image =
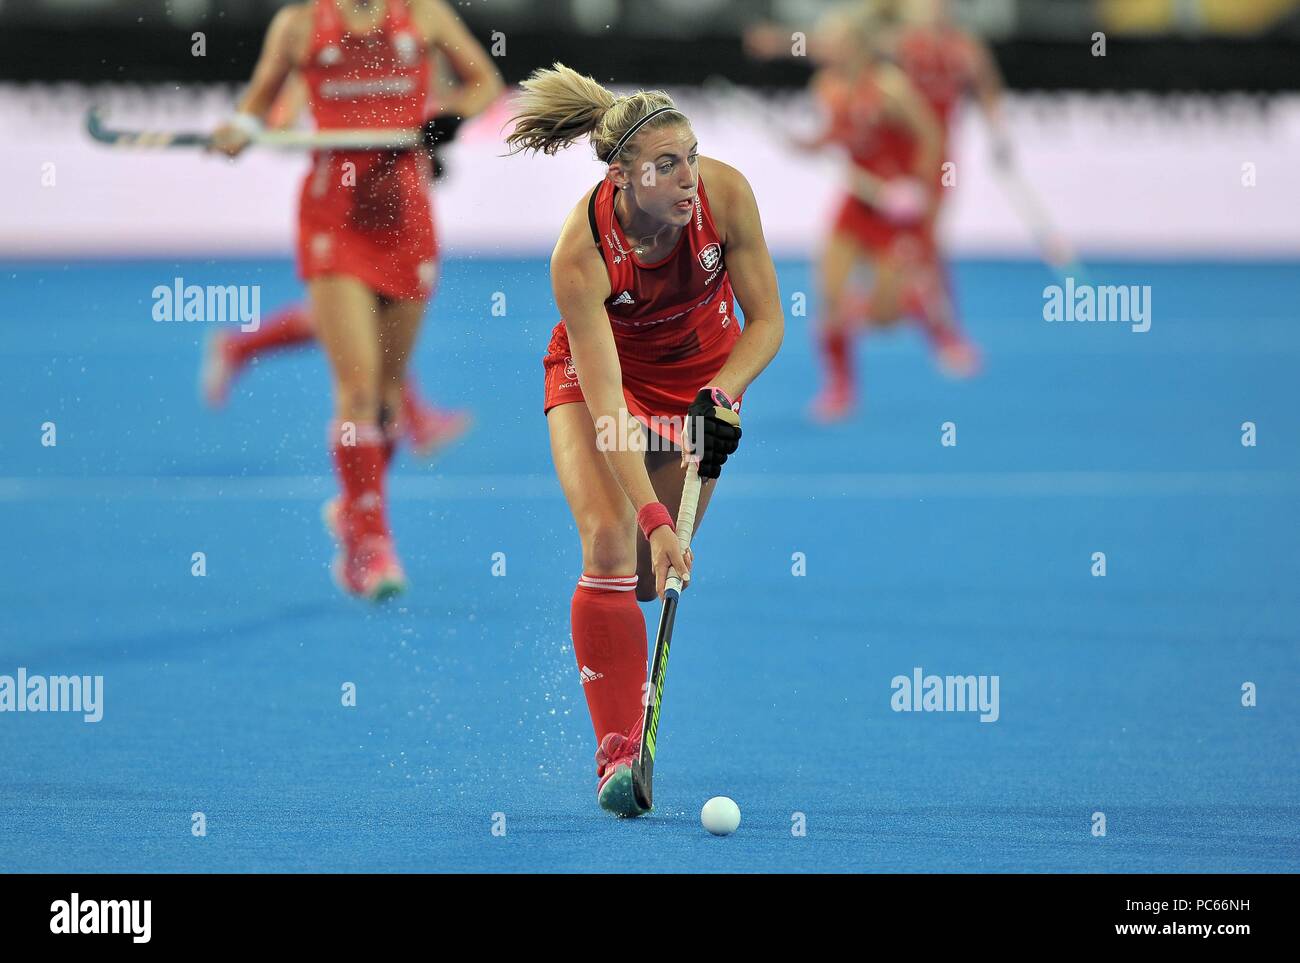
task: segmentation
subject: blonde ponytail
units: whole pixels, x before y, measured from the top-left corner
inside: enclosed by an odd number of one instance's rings
[[[583,75],[557,62],[551,69],[538,69],[521,84],[524,92],[516,99],[517,113],[510,119],[514,130],[505,138],[511,153],[530,151],[552,155],[585,136],[589,138],[598,158],[609,164],[616,159],[612,154],[625,134],[658,108],[673,108],[643,125],[651,129],[685,121],[670,97],[664,91],[640,91],[631,95],[619,97],[588,76]],[[626,156],[628,146],[625,142],[618,153],[620,157]]]

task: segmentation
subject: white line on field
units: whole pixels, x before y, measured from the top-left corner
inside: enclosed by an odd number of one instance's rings
[[[753,474],[723,477],[722,485],[730,498],[906,500],[927,498],[1086,497],[1124,498],[1133,497],[1300,495],[1300,473],[1280,471],[1232,472],[1228,471],[1176,472],[1039,471],[1033,472]],[[0,502],[103,500],[192,501],[320,501],[337,491],[333,476],[188,476],[0,477]],[[562,492],[550,474],[503,474],[499,475],[398,475],[390,479],[389,490],[395,500],[559,500]]]

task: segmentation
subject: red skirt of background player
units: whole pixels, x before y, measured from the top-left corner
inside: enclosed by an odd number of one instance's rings
[[[428,299],[436,279],[437,242],[434,229],[427,162],[417,152],[363,151],[335,151],[318,154],[302,184],[299,210],[298,273],[305,282],[321,276],[340,275],[354,277],[379,294],[394,300]]]
[[[909,225],[899,225],[888,220],[878,210],[849,194],[842,201],[832,226],[832,233],[846,235],[867,251],[875,255],[882,256],[892,253],[910,260],[937,260],[937,247],[932,224],[923,222]]]
[[[739,324],[734,320],[706,344],[700,345],[695,329],[673,330],[660,337],[645,333],[621,339],[616,337],[625,399],[629,413],[662,437],[680,447],[680,432],[686,412],[701,387],[707,386],[723,367],[741,333]],[[544,413],[561,404],[584,401],[569,345],[565,324],[562,320],[554,328],[543,362],[545,377]]]

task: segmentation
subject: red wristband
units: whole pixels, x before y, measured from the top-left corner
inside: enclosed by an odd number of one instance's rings
[[[669,511],[661,502],[647,503],[637,512],[637,522],[648,541],[652,532],[659,527],[667,524],[675,533],[675,527]]]

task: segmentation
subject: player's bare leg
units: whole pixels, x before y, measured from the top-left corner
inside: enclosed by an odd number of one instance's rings
[[[414,346],[427,305],[424,300],[381,300],[378,306],[379,376],[380,393],[378,419],[392,448],[404,427],[401,422],[404,405],[402,399],[407,363]]]
[[[225,405],[231,386],[245,367],[267,353],[316,342],[317,334],[308,304],[298,303],[279,309],[265,319],[256,331],[224,331],[214,334],[206,345],[200,372],[200,395],[210,407],[218,408]],[[429,458],[458,439],[468,430],[471,420],[469,412],[453,409],[441,409],[423,397],[408,364],[400,399],[400,422],[402,434],[418,457]]]
[[[200,372],[200,394],[209,407],[218,408],[225,404],[231,385],[246,365],[265,352],[301,345],[315,340],[315,330],[310,311],[305,304],[294,304],[278,310],[263,320],[256,331],[218,331],[207,342]]]
[[[830,422],[842,419],[850,413],[856,401],[856,387],[852,353],[853,306],[850,299],[849,284],[853,268],[862,258],[864,253],[856,242],[842,232],[832,234],[818,262],[818,269],[822,311],[818,336],[825,372],[825,382],[820,393],[813,403],[810,414],[818,421]]]
[[[631,764],[639,752],[644,688],[646,683],[647,638],[644,618],[636,600],[637,572],[637,526],[634,510],[597,447],[595,428],[586,404],[579,402],[554,406],[547,416],[553,458],[558,478],[579,531],[584,565],[571,605],[571,628],[575,655],[597,742],[598,799],[603,807],[624,817],[642,814],[631,793]]]
[[[869,259],[871,283],[865,296],[854,305],[852,316],[856,324],[870,331],[888,329],[897,324],[903,316],[902,301],[906,275],[906,269],[902,260],[892,251]]]
[[[941,370],[950,377],[969,377],[979,372],[980,358],[978,350],[963,332],[958,318],[948,273],[936,254],[932,253],[909,263],[906,267],[906,277],[901,293],[901,311],[919,321],[934,351]]]
[[[312,279],[309,289],[320,341],[330,361],[335,383],[335,421],[331,426],[329,439],[343,496],[332,515],[342,549],[334,564],[335,579],[345,591],[376,601],[402,591],[406,581],[394,552],[386,515],[384,480],[387,459],[385,442],[379,423],[382,369],[378,297],[360,281],[343,275]]]
[[[472,422],[472,417],[467,410],[438,408],[422,396],[409,363],[402,387],[400,422],[404,439],[409,443],[413,452],[421,458],[428,459],[455,442],[467,432]]]

